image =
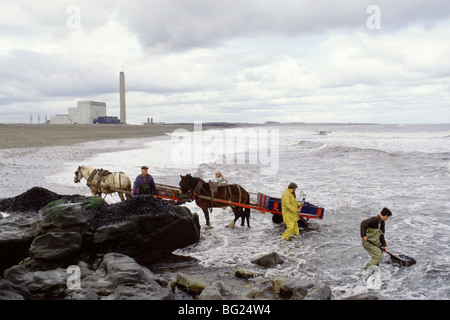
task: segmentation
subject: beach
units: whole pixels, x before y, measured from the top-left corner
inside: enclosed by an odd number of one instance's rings
[[[44,147],[51,146],[68,146],[85,142],[112,139],[126,139],[162,136],[177,129],[193,130],[193,125],[187,124],[179,125],[175,124],[159,125],[117,125],[109,124],[105,125],[101,124],[91,125],[57,125],[41,124],[37,125],[25,124],[0,124],[0,149]]]

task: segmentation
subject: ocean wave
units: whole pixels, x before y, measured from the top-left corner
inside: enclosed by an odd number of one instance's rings
[[[352,154],[370,156],[385,156],[394,157],[398,156],[398,154],[391,152],[383,150],[372,148],[363,148],[350,146],[330,145],[324,145],[324,148],[318,148],[317,151],[331,157],[332,156],[344,156]]]

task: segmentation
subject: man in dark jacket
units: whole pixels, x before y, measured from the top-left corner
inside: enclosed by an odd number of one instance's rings
[[[379,215],[369,218],[361,222],[360,228],[360,232],[362,240],[362,244],[364,248],[369,254],[372,258],[365,267],[366,270],[372,266],[378,266],[379,262],[383,259],[383,254],[381,250],[378,246],[382,247],[384,252],[388,251],[386,250],[386,244],[384,236],[385,230],[385,223],[392,214],[390,210],[386,208],[383,208]],[[372,243],[368,242],[371,241]]]
[[[147,194],[151,194],[155,196],[157,195],[157,192],[155,183],[153,177],[149,174],[148,173],[148,167],[146,166],[142,166],[141,169],[141,175],[138,175],[135,180],[132,193],[133,196]]]

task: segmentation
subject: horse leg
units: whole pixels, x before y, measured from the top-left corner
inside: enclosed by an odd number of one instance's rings
[[[97,193],[95,189],[91,188],[90,189],[90,190],[92,194],[92,196],[97,196]]]
[[[242,226],[244,226],[244,216],[247,221],[247,225],[249,229],[250,227],[250,221],[249,223],[250,217],[250,210],[249,208],[245,208],[242,219]]]
[[[235,226],[236,221],[240,218],[244,219],[242,217],[241,209],[236,207],[233,207],[232,209],[235,216],[234,220],[226,227],[234,228]]]
[[[120,196],[121,201],[124,201],[125,199],[123,193],[119,192],[118,191],[119,198]]]
[[[208,208],[204,207],[202,207],[202,211],[203,210],[206,222],[207,228],[212,228],[210,224],[209,213]]]

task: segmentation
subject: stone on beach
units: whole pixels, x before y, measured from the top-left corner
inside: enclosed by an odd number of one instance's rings
[[[277,266],[278,264],[282,264],[284,262],[282,258],[276,252],[272,252],[272,253],[264,255],[258,258],[251,261],[253,263],[261,266],[267,268],[273,268]]]

